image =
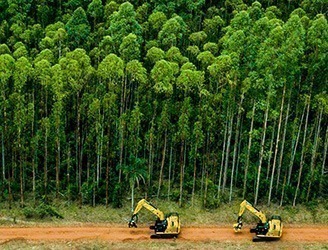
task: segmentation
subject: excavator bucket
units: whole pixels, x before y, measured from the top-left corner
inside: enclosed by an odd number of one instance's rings
[[[132,215],[132,216],[128,224],[129,228],[133,227],[137,228],[137,222],[138,218],[136,214]]]
[[[135,221],[129,221],[128,225],[130,229],[132,227],[138,228],[137,227],[137,225]]]
[[[236,232],[240,232],[242,227],[242,222],[237,222],[239,223],[236,223],[233,225],[235,233]]]
[[[243,217],[239,216],[237,221],[238,222],[233,225],[235,233],[236,232],[240,232],[242,228],[243,224],[242,222],[242,218]]]

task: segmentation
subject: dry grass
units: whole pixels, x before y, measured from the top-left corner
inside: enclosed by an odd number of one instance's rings
[[[63,225],[70,224],[72,225],[77,224],[99,223],[114,224],[126,224],[130,218],[131,214],[130,203],[126,202],[122,208],[116,209],[111,207],[99,206],[94,207],[90,206],[84,206],[80,209],[75,203],[58,203],[54,202],[53,206],[65,219],[50,218],[46,218],[42,220],[32,219],[34,220],[27,220],[18,204],[15,204],[11,210],[7,209],[5,203],[0,203],[0,225],[8,225],[13,223],[13,220],[20,223],[25,223],[32,224],[36,223],[41,224]],[[151,200],[154,205],[158,207],[161,211],[168,213],[174,211],[179,213],[183,226],[212,225],[230,225],[236,221],[239,208],[240,201],[229,204],[221,204],[220,207],[211,210],[202,208],[199,201],[195,202],[194,207],[187,203],[183,208],[179,208],[177,203],[160,200]],[[317,206],[308,207],[303,205],[299,205],[295,207],[287,206],[283,207],[273,204],[269,207],[265,205],[256,206],[265,213],[269,217],[272,215],[280,215],[285,224],[328,224],[328,212],[327,205],[319,203]],[[139,212],[139,223],[147,223],[154,221],[154,215],[144,209]],[[257,218],[247,212],[244,215],[244,223],[252,223],[257,222]]]

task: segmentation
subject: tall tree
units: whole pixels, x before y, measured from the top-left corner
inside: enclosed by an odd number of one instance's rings
[[[82,205],[82,167],[83,149],[81,125],[81,103],[82,93],[85,86],[89,81],[93,74],[94,70],[90,63],[90,58],[83,49],[77,49],[73,51],[66,54],[66,57],[61,58],[59,62],[62,69],[64,80],[67,81],[69,88],[69,94],[72,99],[71,105],[73,105],[76,119],[75,128],[75,136],[76,140],[75,149],[75,157],[78,181],[79,198],[79,202],[80,208]]]
[[[52,79],[53,83],[52,85],[54,96],[53,112],[53,116],[55,127],[55,132],[56,158],[56,186],[56,197],[59,198],[60,186],[60,175],[61,159],[62,151],[61,142],[63,139],[63,133],[64,99],[66,95],[64,88],[65,86],[63,80],[63,76],[60,64],[57,64],[52,67]]]
[[[15,64],[14,83],[14,92],[11,96],[11,98],[14,103],[14,124],[16,132],[16,141],[17,159],[19,167],[20,185],[20,206],[23,207],[25,202],[24,197],[24,180],[25,170],[24,165],[26,156],[23,133],[24,133],[24,129],[27,123],[27,112],[25,96],[24,91],[24,85],[26,85],[28,80],[32,75],[32,66],[26,58],[22,57],[17,60]]]
[[[181,109],[181,113],[178,122],[178,135],[180,142],[180,158],[179,162],[180,168],[180,189],[179,200],[179,204],[180,208],[182,206],[183,198],[183,191],[185,171],[186,159],[186,150],[188,139],[190,132],[190,128],[189,126],[191,109],[190,98],[185,98]]]
[[[0,55],[0,69],[1,67],[0,76],[0,94],[1,98],[0,107],[0,115],[1,123],[0,121],[1,135],[1,153],[2,177],[2,181],[4,182],[6,178],[5,171],[6,173],[6,162],[5,139],[5,135],[7,134],[6,129],[7,131],[7,120],[8,92],[8,88],[9,84],[8,83],[13,74],[15,65],[15,61],[13,57],[8,54],[2,54],[4,55]]]

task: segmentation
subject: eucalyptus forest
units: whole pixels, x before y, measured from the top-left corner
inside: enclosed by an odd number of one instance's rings
[[[186,0],[171,1],[155,0],[140,1],[108,0],[6,0],[0,2],[0,200],[11,206],[15,202],[22,206],[55,199],[74,202],[80,205],[121,207],[124,200],[137,198],[148,197],[174,201],[181,205],[199,202],[206,208],[214,208],[221,204],[245,198],[257,204],[295,205],[328,198],[328,31],[327,16],[328,4],[326,0],[274,1],[228,0],[224,1]]]

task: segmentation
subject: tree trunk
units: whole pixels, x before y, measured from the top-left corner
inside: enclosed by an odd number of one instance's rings
[[[5,154],[4,139],[4,128],[2,128],[1,135],[1,143],[2,151],[1,149],[2,157],[2,178],[4,184],[6,179],[5,174]]]
[[[241,97],[238,110],[237,121],[235,136],[234,145],[233,159],[232,168],[231,179],[230,183],[230,187],[229,202],[231,202],[232,198],[232,190],[234,178],[234,174],[236,162],[237,153],[238,143],[240,128],[240,124],[242,108],[242,104],[244,99],[244,95],[242,93]],[[232,129],[232,126],[231,127]]]
[[[269,193],[268,202],[268,206],[270,205],[271,201],[272,190],[273,186],[274,174],[275,174],[276,162],[278,151],[280,139],[280,132],[282,120],[282,116],[284,108],[285,91],[285,87],[284,85],[282,98],[281,102],[280,113],[278,124],[277,138],[276,139],[275,149],[273,162],[272,171],[270,183]]]
[[[283,202],[285,189],[287,176],[287,168],[285,172],[284,179],[282,189],[281,197],[280,202],[280,208],[283,204]]]
[[[193,178],[192,195],[191,205],[193,208],[194,203],[195,189],[196,182],[196,178],[197,162],[197,142],[195,145],[194,153],[193,170]]]
[[[81,141],[80,122],[80,112],[79,97],[79,93],[77,93],[76,102],[77,100],[77,125],[76,132],[77,148],[76,155],[77,159],[78,177],[78,192],[79,208],[82,208],[82,159],[81,154],[82,156],[81,149]]]
[[[98,128],[98,124],[96,124],[96,154],[97,154],[96,159],[96,178],[95,182],[97,187],[99,186],[100,174],[100,147],[101,149],[100,143],[99,132]]]
[[[291,98],[291,94],[290,92],[287,108],[286,115],[285,119],[283,135],[282,140],[280,151],[278,166],[278,172],[276,190],[276,194],[278,191],[279,184],[280,178],[280,174],[282,166],[282,160],[284,155],[284,151],[286,135],[288,123],[289,114],[290,108]],[[284,186],[286,183],[287,175],[286,177],[287,170],[286,168],[284,180],[283,183]]]
[[[6,133],[6,105],[3,105],[3,107],[1,107],[1,111],[3,111],[3,118],[1,126],[1,152],[2,158],[1,156],[2,170],[2,179],[5,187],[6,176],[5,174],[6,170],[5,153],[5,140],[4,136]],[[1,93],[2,99],[2,103],[5,103],[6,100],[5,89],[2,89]],[[9,175],[8,178],[9,180]],[[9,193],[9,190],[8,191]]]
[[[8,201],[9,209],[13,208],[12,207],[13,195],[12,196],[11,184],[12,176],[11,178],[9,167],[8,170]]]
[[[44,153],[45,151],[44,158],[44,196],[47,203],[47,197],[48,179],[48,164],[47,166],[48,158],[48,124],[46,124],[45,132],[45,136]]]
[[[323,183],[324,175],[328,172],[325,172],[326,162],[328,147],[328,125],[326,128],[326,131],[324,143],[323,158],[322,162],[321,173],[319,185],[319,192],[322,193],[323,186],[322,181]]]
[[[300,167],[299,172],[297,185],[295,193],[293,202],[293,206],[295,207],[298,193],[300,185],[302,173],[304,162],[304,156],[306,147],[305,146],[307,132],[308,120],[310,105],[311,96],[310,96],[308,101],[307,108],[306,118],[305,123],[303,139],[302,148],[300,164]]]
[[[221,160],[220,171],[219,175],[218,192],[218,199],[220,198],[221,190],[221,183],[223,171],[224,165],[225,154],[226,148],[226,139],[228,132],[228,120],[226,123],[225,129],[223,142],[223,146]]]
[[[56,198],[59,198],[59,192],[60,182],[59,178],[60,170],[60,140],[59,136],[60,134],[58,126],[57,128],[56,145],[57,146],[56,163],[56,194]]]
[[[287,182],[287,185],[291,184],[290,183],[292,172],[294,161],[296,153],[299,140],[301,129],[303,122],[303,121],[305,114],[306,108],[307,106],[305,105],[302,113],[301,120],[299,126],[299,128],[297,134],[296,141],[293,141],[291,156],[289,166]]]
[[[92,206],[95,207],[96,203],[96,185],[94,185],[96,182],[96,175],[94,171],[93,178],[93,185],[92,190],[93,194],[92,201]]]
[[[109,125],[108,132],[107,147],[107,151],[106,168],[106,208],[108,208],[109,204],[109,177],[110,171],[111,157],[110,140],[110,127]]]
[[[170,195],[171,183],[171,179],[172,163],[172,159],[173,147],[171,143],[170,147],[170,151],[169,164],[168,182],[168,201],[170,201]]]
[[[121,183],[122,170],[121,170],[123,163],[123,158],[124,142],[124,133],[125,121],[122,121],[122,119],[126,119],[121,116],[120,121],[120,149],[119,164],[120,168],[119,166],[119,181],[117,182]]]
[[[204,188],[205,184],[204,186],[205,180],[205,166],[207,158],[208,152],[209,138],[210,134],[209,131],[207,131],[206,142],[205,146],[203,150],[203,154],[205,157],[205,159],[203,159],[201,169],[201,197],[205,196],[204,195]],[[218,190],[219,192],[219,189]]]
[[[21,133],[19,128],[18,134],[18,138],[19,156],[19,160],[20,178],[20,207],[24,207],[24,196],[23,179],[23,162],[21,141],[21,137],[20,135]]]
[[[100,148],[99,165],[99,172],[97,178],[98,178],[97,183],[97,189],[99,186],[99,182],[101,178],[102,172],[103,153],[104,136],[104,114],[103,114],[101,122],[101,129],[100,144]]]
[[[275,119],[272,131],[272,133],[269,152],[268,162],[267,173],[266,180],[270,179],[269,178],[269,176],[271,169],[270,171],[271,167],[271,163],[272,153],[273,144],[275,136],[276,121]]]
[[[153,130],[153,121],[150,129],[149,142],[149,150],[148,167],[148,185],[147,192],[148,194],[151,190],[152,181],[153,169],[153,154],[154,148],[153,150],[154,145]]]
[[[36,205],[36,173],[35,168],[37,167],[35,167],[37,159],[37,149],[36,151],[37,146],[35,146],[32,162],[32,192],[33,200],[33,204]]]
[[[84,149],[82,141],[83,142],[84,142],[84,138],[82,135],[80,142],[80,148],[79,152],[80,150],[79,161],[79,167],[80,171],[79,172],[80,188],[79,207],[80,206],[79,208],[82,208],[83,199],[82,188],[82,174],[83,170],[82,166],[83,152]]]
[[[233,185],[238,186],[236,185],[240,184],[240,180],[238,178],[239,174],[240,158],[241,146],[243,141],[243,137],[241,132],[243,131],[243,117],[241,117],[241,121],[240,121],[241,123],[239,131],[240,131],[239,134],[238,144],[237,157],[238,155],[236,162],[235,180],[235,184]]]
[[[32,191],[33,201],[34,207],[36,204],[36,173],[35,168],[37,160],[37,154],[38,142],[36,139],[35,143],[32,148],[33,155],[32,158]],[[32,97],[33,111],[31,127],[32,138],[35,139],[35,128],[34,124],[35,116],[35,103],[34,92],[33,90]]]
[[[167,130],[165,130],[164,143],[163,149],[162,152],[162,158],[160,171],[159,182],[158,190],[157,194],[157,198],[159,198],[160,194],[160,192],[163,176],[163,172],[165,160],[166,154],[167,138]]]
[[[229,115],[229,119],[230,119],[228,123],[228,135],[226,151],[225,158],[225,163],[223,177],[223,182],[222,187],[223,193],[226,186],[227,178],[227,173],[229,161],[230,151],[230,147],[232,134],[233,120],[233,114],[232,107],[229,107],[231,108],[227,108],[230,110]]]
[[[207,164],[205,164],[205,170],[204,168],[205,174],[205,183],[204,196],[203,205],[206,209],[207,202],[207,198],[208,186],[208,175]]]
[[[135,181],[133,180],[131,184],[131,211],[133,214],[134,208],[134,191]]]
[[[109,161],[111,160],[107,159],[106,164],[106,193],[105,191],[106,195],[106,208],[108,208],[109,204]]]
[[[185,140],[182,140],[180,150],[180,192],[179,203],[179,207],[182,207],[183,193],[184,176],[185,162]]]
[[[243,189],[243,199],[245,199],[247,188],[247,183],[248,169],[249,165],[250,153],[252,142],[252,137],[254,120],[255,112],[255,100],[253,104],[253,105],[251,121],[249,136],[247,152],[247,156],[245,166],[244,180]]]
[[[70,183],[70,178],[71,162],[71,157],[70,144],[68,141],[67,150],[67,171],[66,176],[67,188],[69,187]],[[70,201],[72,197],[71,198],[70,192],[68,198]]]
[[[311,188],[314,176],[315,167],[316,155],[318,143],[318,141],[320,134],[321,125],[323,110],[323,108],[321,108],[319,114],[318,122],[317,126],[317,130],[315,134],[314,142],[312,150],[311,165],[311,170],[310,177],[307,194],[306,200],[308,203],[311,190]]]
[[[261,171],[262,163],[263,159],[265,142],[266,136],[267,125],[269,108],[270,105],[269,96],[268,94],[267,104],[264,121],[262,138],[261,143],[261,147],[259,157],[258,173],[257,178],[255,193],[255,198],[254,205],[257,205],[258,198],[258,194],[260,183]]]

